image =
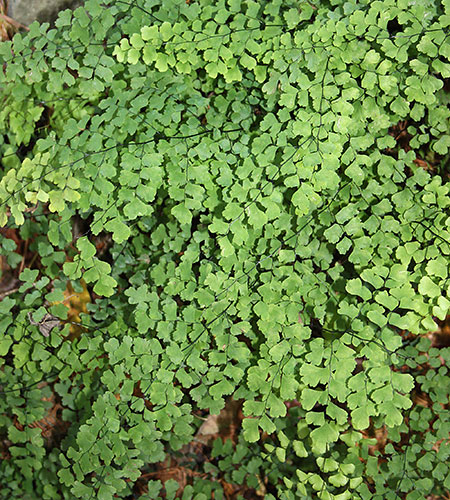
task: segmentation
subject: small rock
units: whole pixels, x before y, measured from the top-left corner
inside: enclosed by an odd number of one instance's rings
[[[84,0],[9,0],[8,5],[8,16],[24,25],[28,25],[37,19],[40,23],[49,22],[52,26],[57,17],[59,11],[67,9],[75,9],[84,3]]]

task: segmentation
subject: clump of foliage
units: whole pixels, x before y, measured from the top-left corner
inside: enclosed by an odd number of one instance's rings
[[[436,348],[424,334],[435,329],[449,311],[450,198],[447,177],[449,153],[450,4],[449,0],[333,0],[309,1],[197,0],[87,0],[84,8],[61,13],[54,29],[34,23],[28,32],[0,45],[1,129],[0,223],[25,240],[36,257],[24,267],[10,233],[3,231],[0,243],[10,269],[20,272],[20,288],[0,301],[0,436],[3,456],[0,479],[5,497],[27,499],[131,499],[138,479],[191,442],[204,416],[219,413],[230,398],[242,402],[243,419],[238,442],[215,440],[210,461],[195,463],[199,473],[178,494],[190,499],[225,498],[224,481],[257,489],[263,481],[267,499],[420,499],[450,490],[449,348]],[[64,296],[69,282],[78,292],[85,282],[93,299],[81,317],[82,332],[71,336]],[[51,443],[35,424],[46,416],[55,397],[59,402],[64,429]],[[172,479],[165,483],[149,480],[143,499],[174,498],[180,485]],[[385,448],[374,450],[373,429],[386,428]],[[419,393],[426,394],[427,404],[412,404]]]

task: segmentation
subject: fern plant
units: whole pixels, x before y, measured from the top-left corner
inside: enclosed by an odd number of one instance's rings
[[[180,489],[177,481],[148,481],[143,498],[226,498],[223,483],[245,484],[269,499],[421,499],[449,491],[449,347],[437,347],[423,334],[436,330],[449,311],[449,191],[447,179],[450,130],[448,99],[450,1],[362,0],[281,1],[87,0],[84,7],[61,13],[54,29],[34,23],[28,32],[0,45],[2,104],[0,207],[1,243],[6,264],[20,277],[20,287],[0,301],[0,390],[1,481],[5,498],[94,499],[133,498],[133,486],[159,463],[186,450],[205,415],[219,413],[231,398],[241,403],[244,417],[238,443],[215,441],[209,462],[195,465],[202,473]],[[64,293],[69,285],[77,292],[87,285],[92,301],[81,315],[81,333],[72,334]],[[39,425],[56,403],[64,429],[50,441]],[[11,234],[19,235],[35,258],[24,267]],[[374,447],[374,428],[386,430],[384,450]]]

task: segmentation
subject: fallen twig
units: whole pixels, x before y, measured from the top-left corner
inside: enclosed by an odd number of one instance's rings
[[[0,19],[2,19],[6,22],[12,26],[16,29],[23,29],[27,31],[29,31],[29,28],[15,20],[3,13],[0,13]]]

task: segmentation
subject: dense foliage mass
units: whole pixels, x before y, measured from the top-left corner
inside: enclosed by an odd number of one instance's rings
[[[9,269],[20,274],[20,288],[5,295],[0,303],[0,437],[2,457],[0,471],[3,498],[38,499],[136,499],[135,483],[146,477],[146,499],[175,498],[178,482],[151,480],[157,463],[185,454],[204,417],[219,413],[232,398],[242,406],[243,418],[236,442],[215,440],[208,460],[187,461],[194,472],[179,493],[186,499],[231,498],[225,484],[240,484],[269,499],[421,499],[450,490],[449,348],[433,346],[425,333],[436,330],[449,311],[450,198],[447,177],[449,156],[450,0],[321,0],[317,2],[273,0],[87,0],[84,8],[61,13],[54,30],[34,23],[28,32],[0,45],[1,126],[0,243]],[[75,328],[68,317],[67,290],[84,291],[92,297]],[[58,401],[60,430],[49,440],[39,425]],[[24,240],[35,257],[24,266],[13,235]],[[380,428],[386,430],[382,451],[373,438]]]

